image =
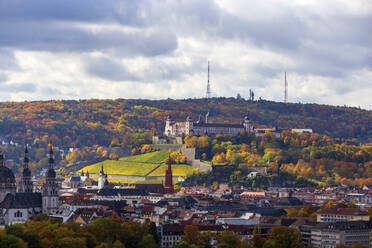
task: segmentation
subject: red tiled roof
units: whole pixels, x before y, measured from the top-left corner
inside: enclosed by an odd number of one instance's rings
[[[154,205],[144,205],[142,208],[142,213],[149,213],[154,211],[155,207]]]
[[[356,215],[363,216],[368,215],[367,213],[362,211],[358,208],[327,208],[317,212],[320,214],[328,214],[345,215]]]

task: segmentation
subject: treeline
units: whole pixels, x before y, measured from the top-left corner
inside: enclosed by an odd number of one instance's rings
[[[274,248],[278,247],[289,248],[306,248],[301,242],[301,233],[297,229],[281,226],[271,228],[266,238],[262,237],[260,227],[258,225],[253,232],[253,239],[242,238],[237,234],[231,231],[227,231],[217,234],[210,232],[199,232],[198,227],[189,225],[184,227],[184,234],[180,243],[175,246],[175,248],[212,248],[211,240],[217,244],[217,247],[224,248]]]
[[[210,120],[215,122],[234,123],[240,123],[247,112],[251,120],[257,125],[274,126],[284,128],[312,128],[314,132],[327,135],[331,137],[364,141],[372,141],[372,112],[356,108],[340,107],[311,104],[288,104],[265,101],[247,101],[243,99],[227,98],[211,98],[213,99],[161,100],[96,100],[62,101],[4,102],[0,103],[0,137],[8,141],[12,140],[21,144],[27,143],[38,147],[42,147],[49,143],[62,147],[77,147],[98,145],[108,147],[115,137],[121,143],[126,143],[129,137],[123,138],[127,134],[139,134],[147,132],[158,134],[162,134],[164,127],[164,122],[167,115],[171,115],[176,120],[183,121],[188,115],[196,121],[200,113],[210,112]],[[137,137],[136,141],[140,141],[149,137]]]
[[[266,167],[269,174],[276,175],[280,173],[286,173],[294,176],[302,185],[308,178],[314,183],[331,186],[338,185],[351,185],[356,186],[372,185],[372,143],[357,145],[345,142],[341,143],[337,140],[324,135],[304,133],[297,133],[293,131],[283,131],[280,137],[276,137],[274,133],[268,132],[260,137],[243,132],[237,137],[229,137],[220,134],[213,138],[205,136],[197,137],[185,137],[185,144],[189,147],[195,147],[198,155],[203,160],[210,161],[214,166],[231,167],[232,169],[219,174],[218,170],[214,170],[208,174],[209,179],[203,183],[211,182],[213,180],[218,183],[222,182],[226,182],[226,177],[230,176],[229,183],[234,184],[238,182],[245,186],[254,185],[267,185],[277,178],[259,177],[252,179],[247,177],[248,173],[255,170],[254,167]],[[186,182],[194,182],[203,181],[206,175],[195,175]]]
[[[81,225],[77,223],[62,223],[52,219],[44,215],[39,215],[30,220],[25,224],[15,224],[6,227],[4,231],[0,230],[0,247],[35,248],[106,248],[110,247],[115,248],[158,248],[160,243],[160,236],[154,223],[150,224],[141,224],[134,222],[124,222],[118,217],[114,215],[108,218],[98,218],[87,225]]]
[[[161,244],[161,237],[154,223],[146,224],[142,224],[134,222],[124,222],[118,217],[114,215],[108,218],[98,218],[87,225],[81,225],[77,223],[64,223],[51,219],[44,215],[38,215],[34,219],[29,221],[25,224],[16,224],[8,226],[4,230],[0,230],[0,247],[35,248],[106,248],[110,247],[115,248],[160,248]],[[218,247],[231,248],[252,248],[275,247],[284,247],[299,248],[304,247],[301,243],[301,234],[298,230],[287,227],[275,227],[270,230],[266,239],[261,235],[261,231],[259,227],[255,229],[251,240],[247,239],[243,239],[236,233],[229,231],[222,232],[217,234],[210,232],[200,232],[197,226],[185,226],[181,242],[174,247],[179,248],[211,248],[213,243],[216,243]]]

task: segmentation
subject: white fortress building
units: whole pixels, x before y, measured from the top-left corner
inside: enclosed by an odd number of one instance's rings
[[[169,136],[180,136],[193,135],[197,136],[206,135],[213,135],[222,134],[232,136],[238,136],[243,130],[249,133],[253,131],[253,126],[247,115],[244,119],[241,124],[212,123],[208,122],[209,115],[209,111],[205,116],[204,121],[200,114],[198,122],[193,122],[189,116],[184,122],[176,122],[168,116],[165,124],[165,128],[164,135]]]

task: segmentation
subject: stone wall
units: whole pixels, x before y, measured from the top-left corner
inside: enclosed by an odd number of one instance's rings
[[[164,151],[176,151],[180,149],[182,145],[166,144],[151,144],[152,147],[157,150]]]
[[[198,158],[198,160],[195,159],[195,148],[186,148],[186,146],[182,146],[181,151],[182,154],[186,156],[187,160],[187,163],[193,167],[193,168],[197,168],[201,171],[208,171],[212,169],[212,166],[209,164],[201,162]]]

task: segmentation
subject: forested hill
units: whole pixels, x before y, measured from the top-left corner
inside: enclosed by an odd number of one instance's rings
[[[355,108],[310,104],[299,104],[291,103],[287,104],[263,100],[251,102],[243,99],[227,98],[211,98],[213,99],[159,100],[87,100],[16,102],[0,102],[0,137],[20,143],[36,144],[40,142],[50,142],[58,146],[76,146],[109,145],[114,136],[121,141],[125,134],[148,131],[161,133],[164,127],[164,121],[167,115],[171,115],[176,120],[183,120],[190,115],[194,121],[200,113],[204,114],[208,111],[213,122],[224,122],[239,123],[247,113],[256,125],[275,126],[282,128],[312,128],[315,132],[333,137],[346,138],[354,138],[359,141],[372,142],[372,111]]]

